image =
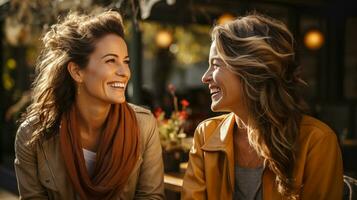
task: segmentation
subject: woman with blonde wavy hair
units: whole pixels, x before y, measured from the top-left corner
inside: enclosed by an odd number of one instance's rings
[[[209,66],[202,78],[202,82],[208,85],[212,99],[211,107],[212,111],[221,111],[230,113],[203,121],[197,128],[194,137],[194,144],[190,152],[188,168],[184,178],[182,199],[245,199],[249,200],[258,199],[270,200],[281,199],[342,199],[343,183],[343,170],[341,154],[335,133],[325,124],[318,120],[305,114],[304,102],[299,94],[299,87],[305,84],[299,76],[299,68],[295,61],[294,40],[292,35],[284,24],[277,20],[254,13],[237,19],[224,25],[215,26],[212,33],[212,42],[209,59]]]
[[[130,76],[129,59],[127,47],[124,37],[124,29],[120,13],[113,11],[107,11],[102,13],[89,15],[71,13],[63,21],[53,25],[43,38],[44,47],[36,68],[37,76],[33,84],[33,91],[32,102],[17,133],[15,144],[15,167],[18,184],[20,199],[50,199],[63,200],[80,199],[84,200],[91,199],[105,200],[120,199],[164,199],[163,178],[163,166],[161,154],[161,148],[155,119],[150,111],[126,102],[125,92]]]

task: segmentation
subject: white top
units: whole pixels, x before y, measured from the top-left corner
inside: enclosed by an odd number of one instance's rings
[[[83,148],[83,153],[84,157],[87,170],[90,177],[94,174],[93,173],[96,161],[96,153]]]

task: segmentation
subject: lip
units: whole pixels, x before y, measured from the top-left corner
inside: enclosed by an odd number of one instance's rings
[[[209,85],[210,94],[212,95],[217,93],[221,92],[221,88],[217,86],[213,85]]]
[[[215,98],[218,97],[219,93],[220,95],[220,92],[216,92],[211,94],[211,98]]]
[[[211,83],[208,87],[210,90],[214,88],[218,88],[219,87],[215,85],[211,85]]]
[[[126,82],[124,81],[111,81],[107,83],[107,85],[114,89],[125,89],[126,87]]]
[[[115,81],[111,81],[106,83],[109,84],[116,83],[117,82],[126,84],[127,81],[123,80],[119,80]]]

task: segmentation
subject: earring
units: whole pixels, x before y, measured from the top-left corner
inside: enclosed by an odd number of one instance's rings
[[[81,84],[78,84],[77,90],[77,94],[80,95],[80,92]]]

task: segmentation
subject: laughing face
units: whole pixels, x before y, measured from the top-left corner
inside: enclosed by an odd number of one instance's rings
[[[90,100],[90,99],[112,104],[121,103],[125,102],[125,90],[130,77],[129,60],[127,46],[124,39],[114,34],[109,34],[98,40],[95,46],[95,51],[90,55],[88,64],[85,68],[81,70],[82,83],[80,87],[80,93]]]
[[[210,50],[209,61],[209,66],[202,78],[202,82],[208,85],[210,92],[212,102],[211,105],[211,110],[216,111],[225,112],[225,111],[238,113],[244,109],[243,95],[242,91],[241,82],[237,75],[227,68],[227,67],[223,61],[218,55],[216,48],[215,40],[211,46]]]

